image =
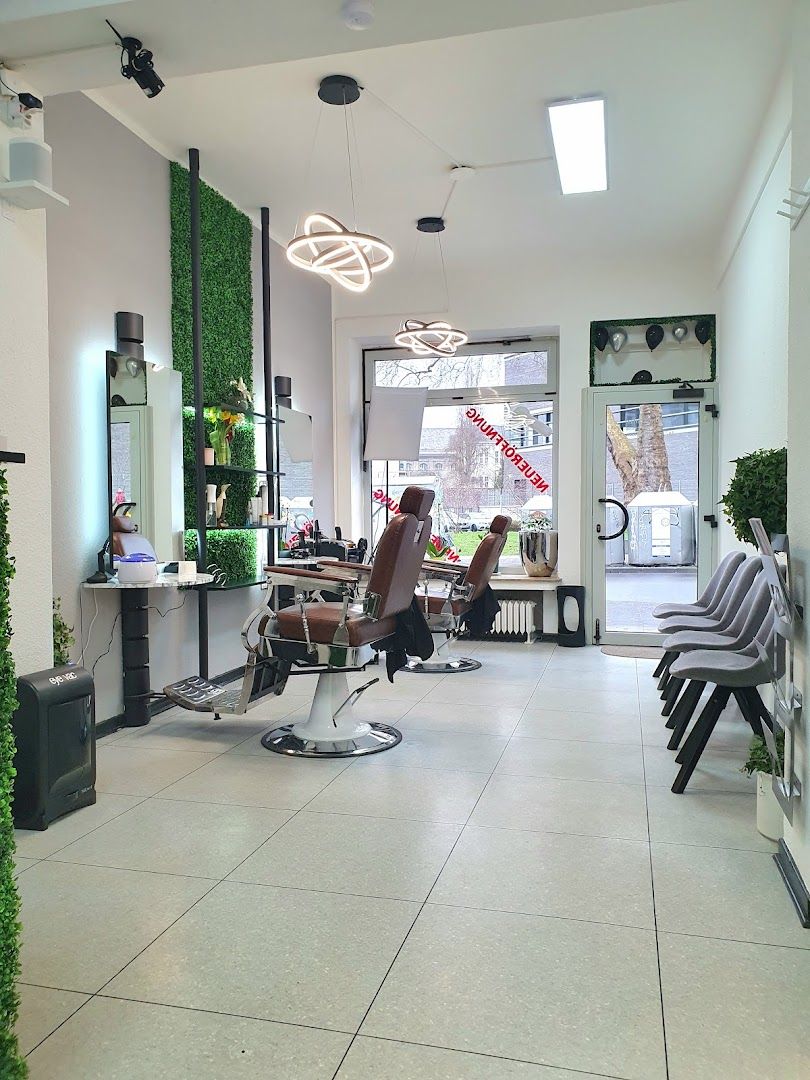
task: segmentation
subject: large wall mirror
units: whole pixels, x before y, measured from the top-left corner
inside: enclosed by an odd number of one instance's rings
[[[122,353],[110,351],[106,355],[106,380],[109,528],[107,570],[114,573],[116,556],[140,550],[154,555],[160,563],[182,557],[179,534],[182,527],[182,474],[181,379],[180,373]]]
[[[279,478],[279,495],[280,517],[285,523],[280,539],[282,549],[289,548],[295,537],[302,532],[307,536],[311,535],[315,514],[313,499],[313,475],[312,420],[308,414],[284,407],[278,407],[278,468],[281,474]]]

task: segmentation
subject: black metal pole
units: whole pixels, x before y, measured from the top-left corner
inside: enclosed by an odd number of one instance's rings
[[[260,207],[261,227],[262,314],[263,336],[263,369],[265,410],[267,414],[265,427],[266,449],[266,468],[270,471],[277,471],[277,425],[270,422],[274,414],[274,391],[272,370],[270,248],[269,207]],[[273,483],[267,487],[273,492],[271,512],[273,518],[277,519],[280,513],[279,486],[279,477],[267,477]],[[268,554],[270,563],[276,563],[278,554],[277,546],[278,538],[275,530],[271,530],[268,535]]]
[[[205,441],[202,344],[200,220],[199,151],[195,147],[188,150],[189,170],[190,238],[192,323],[193,391],[195,418],[195,459],[196,521],[198,540],[198,565],[201,572],[205,572],[207,568]],[[203,678],[208,678],[208,590],[206,586],[198,588],[198,631],[199,675]]]

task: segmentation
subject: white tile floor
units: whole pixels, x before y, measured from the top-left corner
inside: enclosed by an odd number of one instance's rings
[[[306,708],[314,682],[296,678],[286,695],[221,724],[174,710],[142,730],[119,733],[98,745],[98,802],[39,833],[18,833],[18,880],[23,900],[23,976],[20,1036],[33,1080],[390,1080],[799,1080],[810,1075],[810,932],[802,930],[771,859],[773,846],[755,831],[753,786],[739,771],[749,733],[730,712],[684,797],[669,792],[675,770],[648,661],[604,656],[599,650],[481,644],[467,647],[484,663],[481,671],[441,677],[400,674],[393,686],[383,681],[363,698],[361,713],[401,725],[404,742],[392,751],[354,763],[281,759],[262,749],[259,736],[282,717]]]

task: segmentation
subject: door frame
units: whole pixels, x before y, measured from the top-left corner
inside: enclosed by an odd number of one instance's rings
[[[583,435],[582,481],[582,568],[585,593],[586,634],[590,643],[594,644],[596,618],[601,620],[600,644],[649,645],[657,643],[657,638],[649,633],[605,632],[605,544],[597,540],[596,525],[604,522],[604,508],[598,503],[604,482],[604,410],[608,405],[663,404],[676,400],[699,403],[698,445],[697,576],[698,596],[711,576],[716,563],[718,528],[704,518],[717,512],[717,416],[717,386],[699,386],[694,397],[674,398],[675,384],[659,384],[654,386],[635,385],[584,388],[582,400]]]

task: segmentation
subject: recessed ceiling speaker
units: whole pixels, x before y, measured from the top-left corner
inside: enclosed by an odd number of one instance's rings
[[[372,0],[344,0],[341,9],[341,16],[346,27],[352,30],[358,31],[367,30],[374,22],[374,9]]]

